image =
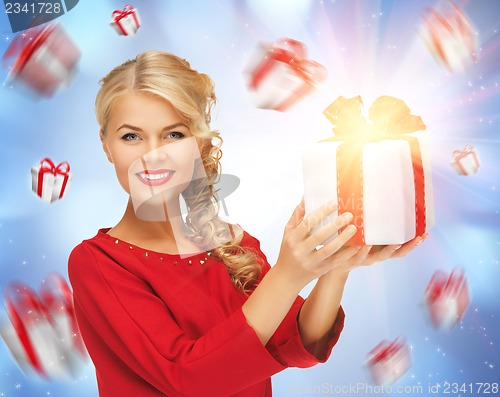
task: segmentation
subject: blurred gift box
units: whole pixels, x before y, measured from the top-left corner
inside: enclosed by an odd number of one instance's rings
[[[284,111],[313,91],[317,83],[323,81],[326,77],[326,69],[318,63],[307,58],[307,51],[304,43],[288,38],[278,40],[275,44],[261,43],[249,63],[246,72],[248,80],[248,87],[256,107]]]
[[[419,32],[421,37],[429,51],[436,61],[450,71],[463,70],[476,61],[477,47],[476,35],[473,27],[469,19],[460,8],[453,4],[445,12],[441,14],[432,8],[428,8],[423,11],[423,22]]]
[[[67,86],[73,78],[81,53],[64,29],[58,24],[37,28],[33,28],[15,37],[3,56],[4,66],[9,60],[14,59],[6,80],[13,85],[19,84],[38,96],[50,97],[61,87]]]
[[[373,382],[378,385],[389,385],[395,382],[405,374],[411,366],[411,356],[409,346],[401,336],[391,342],[386,340],[381,341],[377,346],[368,353],[367,358],[367,365]]]
[[[43,281],[39,296],[30,286],[20,282],[11,282],[4,291],[4,302],[9,319],[3,318],[0,324],[0,335],[13,358],[25,375],[51,380],[72,380],[76,378],[86,363],[88,356],[79,332],[74,311],[72,293],[64,278],[56,273],[52,273]]]
[[[469,289],[467,280],[461,267],[457,267],[449,274],[443,271],[436,271],[433,275],[424,293],[424,307],[426,315],[430,323],[434,328],[448,331],[452,331],[461,320],[469,307],[470,301]]]

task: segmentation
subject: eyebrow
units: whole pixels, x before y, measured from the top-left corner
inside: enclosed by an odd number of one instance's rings
[[[189,128],[185,123],[181,122],[168,126],[165,127],[161,130],[164,131],[168,131],[180,126],[184,126],[185,127],[189,130]],[[122,124],[116,131],[117,133],[120,129],[125,128],[135,131],[144,131],[140,128],[132,125],[126,124]]]

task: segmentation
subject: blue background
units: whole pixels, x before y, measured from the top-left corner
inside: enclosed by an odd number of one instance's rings
[[[500,381],[500,298],[499,233],[500,149],[498,136],[500,123],[500,2],[493,0],[473,0],[459,3],[472,21],[478,43],[478,62],[465,71],[448,72],[435,62],[418,35],[423,7],[442,7],[445,3],[430,1],[323,0],[269,1],[260,0],[136,1],[143,25],[134,37],[118,36],[109,25],[111,12],[126,5],[116,1],[81,1],[73,10],[58,19],[83,53],[72,85],[49,99],[35,99],[6,84],[0,90],[0,288],[17,278],[36,287],[48,272],[54,270],[66,275],[67,255],[83,239],[93,236],[98,228],[115,225],[122,214],[127,199],[100,147],[93,106],[99,79],[115,66],[147,49],[170,51],[189,60],[194,68],[209,74],[214,79],[220,103],[212,125],[221,131],[224,141],[223,171],[240,177],[241,185],[226,201],[231,217],[260,240],[271,264],[277,257],[283,227],[302,194],[301,151],[305,145],[332,135],[329,123],[320,112],[338,96],[362,95],[366,107],[381,95],[392,95],[404,99],[414,114],[421,115],[427,127],[433,172],[436,222],[428,240],[409,256],[352,272],[342,301],[347,315],[345,329],[328,363],[308,369],[289,369],[272,378],[275,396],[299,396],[313,394],[336,394],[334,387],[371,383],[364,362],[367,353],[381,340],[404,336],[412,347],[412,368],[385,395],[397,395],[396,386],[423,386],[422,392],[413,395],[431,395],[428,385]],[[306,43],[310,57],[328,68],[328,78],[315,92],[285,113],[254,108],[246,89],[244,68],[259,41],[273,41],[282,37],[291,37]],[[421,307],[423,291],[435,269],[449,271],[458,264],[465,268],[473,300],[463,320],[451,334],[434,330],[425,321]],[[94,396],[98,394],[91,363],[76,381],[68,383],[27,379],[19,370],[4,345],[0,343],[0,396]],[[65,198],[48,206],[30,191],[30,168],[46,157],[70,163],[74,178]],[[458,176],[450,166],[451,152],[468,144],[476,146],[482,162],[477,176]],[[0,15],[0,50],[2,54],[13,38],[4,9]],[[8,70],[1,70],[3,82]],[[305,297],[311,286],[302,291]]]

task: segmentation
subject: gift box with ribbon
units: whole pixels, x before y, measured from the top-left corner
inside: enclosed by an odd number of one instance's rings
[[[66,193],[70,182],[72,178],[72,174],[70,174],[70,165],[65,161],[56,166],[52,160],[48,158],[43,158],[37,167],[31,167],[32,183],[32,191],[46,202],[51,203],[63,197]]]
[[[41,297],[29,286],[20,282],[11,282],[4,291],[4,301],[9,320],[3,319],[0,323],[0,334],[13,358],[26,375],[46,379],[71,380],[76,378],[88,359],[87,354],[79,333],[74,312],[72,293],[64,278],[58,274],[52,273],[41,286]]]
[[[284,111],[308,94],[314,89],[316,84],[324,80],[326,76],[326,69],[318,63],[307,58],[307,51],[304,43],[288,38],[278,40],[275,44],[261,43],[256,53],[247,67],[248,86],[256,107]]]
[[[40,297],[48,312],[53,319],[53,323],[60,337],[60,341],[67,351],[74,353],[69,358],[73,358],[72,367],[79,364],[81,359],[87,359],[87,352],[80,334],[75,315],[72,292],[67,282],[60,274],[53,272],[48,275],[42,282],[40,289]]]
[[[455,150],[452,154],[452,160],[450,164],[455,170],[459,175],[472,175],[476,174],[480,165],[480,160],[477,151],[474,147],[470,145],[466,145],[463,150]]]
[[[333,137],[314,144],[303,151],[304,194],[306,213],[310,213],[333,200],[338,201],[338,211],[323,221],[320,227],[345,212],[351,212],[354,216],[353,224],[357,227],[357,233],[349,240],[348,245],[377,245],[402,244],[422,234],[433,225],[433,202],[430,163],[423,136],[413,132],[426,129],[420,117],[411,115],[409,109],[402,100],[386,96],[377,99],[369,110],[369,124],[362,114],[362,102],[360,97],[350,98],[339,97],[323,113],[335,125]]]
[[[4,54],[2,60],[4,67],[10,59],[14,59],[7,78],[8,82],[14,84],[18,83],[27,88],[32,92],[40,96],[51,97],[59,87],[68,85],[72,79],[81,55],[79,50],[63,28],[58,25],[49,25],[41,28],[33,28],[22,34],[16,36]]]
[[[453,4],[446,12],[441,14],[432,8],[425,9],[422,14],[423,23],[419,31],[421,37],[429,51],[436,61],[450,71],[462,70],[476,61],[477,45],[474,28],[470,21],[460,8]]]
[[[139,28],[141,23],[139,15],[137,9],[130,5],[126,5],[122,10],[117,10],[113,11],[112,15],[112,19],[110,24],[115,30],[118,34],[126,36],[135,34]]]
[[[366,362],[373,382],[379,385],[389,385],[397,381],[411,366],[411,355],[409,346],[401,336],[391,342],[386,340],[381,341],[377,346],[368,353]]]
[[[470,303],[470,295],[467,280],[461,267],[457,267],[451,271],[450,275],[442,271],[436,271],[433,275],[424,293],[424,305],[426,315],[430,323],[434,328],[448,331],[452,331],[465,314]]]

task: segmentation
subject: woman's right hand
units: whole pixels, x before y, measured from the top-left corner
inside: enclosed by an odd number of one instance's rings
[[[330,202],[305,217],[304,200],[296,207],[285,228],[279,255],[275,267],[290,283],[296,287],[299,291],[310,282],[326,273],[333,268],[348,260],[358,252],[358,247],[350,247],[340,250],[348,240],[352,238],[356,231],[356,227],[351,224],[353,217],[352,213],[346,212],[318,230],[314,230],[322,221],[339,208],[337,202]],[[335,237],[330,238],[344,226],[348,226]],[[331,239],[319,249],[316,248],[329,239]]]

